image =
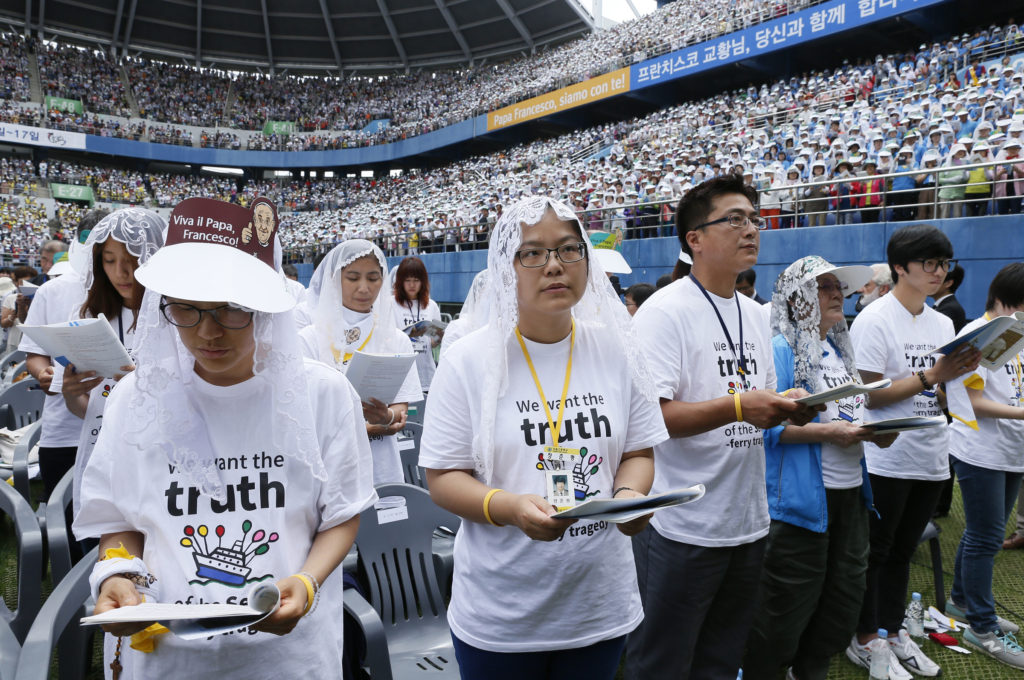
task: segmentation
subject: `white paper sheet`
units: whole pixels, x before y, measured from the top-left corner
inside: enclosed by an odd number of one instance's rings
[[[886,378],[875,382],[864,384],[849,382],[830,389],[795,400],[799,403],[813,406],[880,389],[883,389],[891,385],[891,380]]]
[[[355,351],[346,371],[346,376],[364,402],[374,397],[385,404],[393,403],[416,358],[416,353],[386,355],[372,354]]]
[[[40,326],[20,325],[22,332],[33,340],[59,365],[65,366],[69,363],[74,364],[77,372],[95,371],[99,377],[112,378],[125,372],[121,366],[134,365],[127,351],[102,313],[98,318],[80,320]]]
[[[249,605],[147,603],[111,610],[98,615],[83,617],[80,621],[82,625],[101,625],[121,623],[144,623],[159,622],[182,639],[199,639],[253,625],[271,614],[277,607],[280,600],[280,592],[274,583],[257,585],[249,594]]]

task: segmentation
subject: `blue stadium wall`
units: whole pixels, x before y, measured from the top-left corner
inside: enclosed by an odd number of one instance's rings
[[[769,298],[776,278],[794,259],[816,253],[835,264],[869,264],[886,261],[886,245],[892,232],[908,223],[880,223],[817,227],[765,232],[762,236],[756,287],[762,297]],[[970,318],[982,316],[989,284],[999,269],[1011,262],[1024,261],[1024,216],[989,216],[985,217],[938,220],[932,222],[947,234],[954,246],[955,256],[966,271],[965,279],[957,295]],[[430,275],[431,297],[440,303],[462,303],[475,274],[486,267],[487,250],[457,253],[420,255]],[[622,288],[637,282],[654,283],[660,276],[671,272],[679,251],[678,239],[671,237],[625,241],[622,252],[633,269],[633,274],[620,276]],[[390,266],[397,266],[402,257],[391,257]],[[847,300],[847,312],[853,314],[853,300]]]

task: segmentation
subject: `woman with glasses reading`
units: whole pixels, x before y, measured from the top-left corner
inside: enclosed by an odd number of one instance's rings
[[[355,351],[382,354],[412,353],[412,342],[396,325],[393,314],[394,306],[390,288],[384,284],[388,277],[387,261],[381,249],[367,240],[350,239],[332,249],[316,269],[311,279],[306,305],[312,313],[313,324],[301,330],[299,336],[305,356],[326,363],[344,373]],[[412,366],[393,403],[385,404],[375,399],[363,403],[363,413],[373,456],[374,485],[404,482],[404,476],[398,445],[394,436],[405,427],[408,403],[421,401],[423,397],[416,368]]]
[[[638,354],[628,315],[595,259],[577,216],[569,206],[540,196],[523,199],[504,213],[497,224],[488,253],[490,310],[475,330],[451,345],[438,369],[428,400],[420,456],[434,502],[466,519],[456,538],[454,583],[448,615],[462,678],[477,680],[582,678],[613,679],[627,635],[643,617],[628,538],[646,525],[647,516],[619,526],[602,521],[554,519],[551,514],[593,498],[645,496],[653,480],[652,446],[667,437],[653,395],[650,375]]]
[[[341,663],[342,583],[333,573],[354,541],[360,513],[377,499],[371,484],[370,456],[357,396],[342,375],[316,362],[302,360],[291,310],[295,303],[275,266],[280,257],[275,206],[261,197],[249,208],[198,197],[181,202],[170,215],[167,244],[138,269],[135,276],[146,289],[137,323],[136,370],[121,380],[109,398],[99,439],[82,478],[82,504],[74,525],[78,537],[100,537],[99,557],[90,579],[97,614],[143,602],[244,604],[257,584],[276,584],[281,596],[277,610],[255,625],[188,641],[151,622],[108,624],[104,659],[114,678],[202,677],[235,680],[263,677],[335,678]]]
[[[789,667],[788,677],[798,680],[825,680],[832,656],[844,649],[854,633],[864,592],[868,549],[868,514],[873,504],[863,456],[863,441],[872,441],[882,447],[889,446],[897,435],[877,435],[864,426],[864,398],[858,395],[828,402],[825,411],[803,427],[788,423],[765,430],[767,495],[771,523],[761,582],[761,596],[743,663],[744,678],[774,680],[783,667]],[[845,292],[862,287],[874,274],[869,266],[836,267],[817,255],[797,260],[777,279],[771,307],[772,346],[778,391],[801,388],[813,394],[858,380],[851,341],[842,308]]]
[[[981,353],[966,344],[944,357],[931,352],[954,338],[952,321],[926,304],[927,297],[936,293],[954,263],[952,243],[938,228],[920,223],[902,228],[893,233],[887,245],[887,258],[895,284],[892,292],[869,305],[857,318],[851,330],[856,367],[864,384],[889,377],[891,386],[868,394],[865,422],[913,416],[942,416],[944,403],[943,384],[977,368]],[[931,677],[938,675],[941,668],[923,653],[903,626],[911,557],[935,509],[944,482],[949,476],[949,434],[946,426],[902,433],[897,441],[884,451],[870,441],[863,444],[876,512],[870,516],[870,548],[866,589],[856,633],[846,650],[847,658],[867,669],[871,665],[868,645],[882,628],[888,633],[888,643],[899,664],[890,663],[890,678],[909,678],[911,673]]]

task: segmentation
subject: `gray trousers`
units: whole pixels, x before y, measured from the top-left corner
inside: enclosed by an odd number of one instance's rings
[[[640,626],[628,636],[625,678],[632,680],[735,680],[741,661],[741,656],[755,610],[758,585],[767,538],[738,546],[711,548],[680,543],[663,537],[649,527],[633,539],[633,548],[645,616]]]
[[[868,513],[859,488],[827,491],[828,528],[823,534],[778,521],[772,522],[761,580],[761,597],[743,662],[744,680],[775,680],[785,667],[792,666],[799,680],[826,680],[831,657],[847,647],[856,628],[865,590],[869,550],[869,524]]]

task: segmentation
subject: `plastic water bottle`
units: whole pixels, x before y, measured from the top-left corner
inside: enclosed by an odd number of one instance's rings
[[[923,638],[925,635],[923,624],[924,609],[922,602],[922,597],[920,593],[913,592],[912,597],[905,614],[906,628],[910,636],[917,638]]]
[[[870,657],[869,676],[870,680],[889,680],[889,674],[888,663],[889,655],[888,642],[887,638],[888,634],[887,629],[878,629],[878,637],[870,642],[868,646],[870,653]]]

